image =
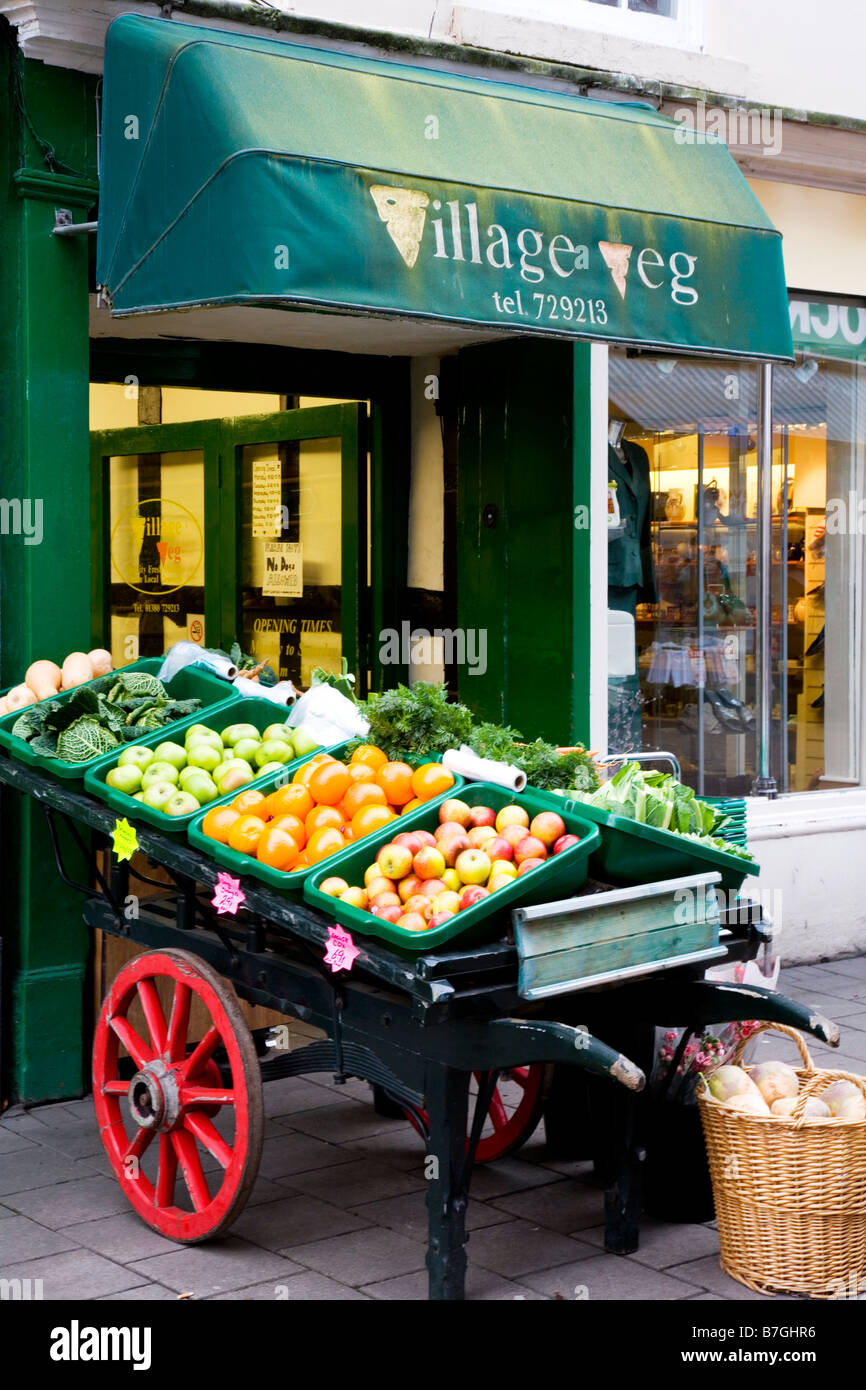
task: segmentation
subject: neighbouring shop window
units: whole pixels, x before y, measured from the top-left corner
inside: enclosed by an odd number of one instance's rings
[[[670,751],[679,759],[685,780],[705,795],[748,795],[757,769],[756,630],[759,473],[758,462],[757,368],[753,364],[610,352],[608,566],[610,751]],[[799,792],[857,785],[862,781],[860,738],[861,600],[866,510],[866,306],[815,299],[792,299],[791,318],[797,352],[795,365],[773,367],[771,650],[773,678],[770,767],[780,792]]]

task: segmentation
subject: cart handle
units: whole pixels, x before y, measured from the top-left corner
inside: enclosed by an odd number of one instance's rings
[[[611,766],[615,763],[632,761],[639,762],[662,761],[670,764],[677,782],[682,780],[680,762],[674,753],[666,751],[642,753],[609,753],[600,762],[600,766],[606,767]]]
[[[493,1020],[478,1028],[476,1035],[466,1040],[473,1070],[490,1070],[501,1071],[535,1062],[576,1065],[624,1085],[629,1091],[638,1092],[645,1088],[646,1078],[642,1070],[621,1053],[605,1044],[586,1030],[554,1021],[528,1019],[514,1017]]]

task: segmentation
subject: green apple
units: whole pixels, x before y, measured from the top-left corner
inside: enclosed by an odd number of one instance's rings
[[[181,790],[194,796],[199,805],[208,804],[216,798],[218,794],[217,787],[207,772],[201,769],[196,769],[183,786]]]
[[[154,756],[155,761],[169,763],[179,770],[187,764],[187,753],[184,747],[172,741],[166,741],[159,744],[155,749]]]
[[[223,760],[222,747],[218,750],[215,746],[201,742],[190,745],[187,750],[187,767],[199,768],[209,773],[214,771]]]
[[[216,784],[219,790],[220,795],[224,795],[245,785],[253,780],[253,771],[249,764],[242,760],[235,760],[230,765]]]
[[[214,736],[220,737],[216,731],[208,726],[201,723],[198,723],[191,726],[186,732],[185,739],[187,743],[191,742],[197,736],[209,737]]]
[[[152,761],[154,757],[153,750],[145,747],[131,746],[123,751],[118,760],[118,766],[135,766],[143,772]]]
[[[284,723],[275,723],[268,726],[264,731],[261,737],[265,741],[276,739],[280,739],[288,743],[292,743],[292,730]]]
[[[137,801],[144,801],[144,793],[140,791],[133,794],[133,799]]]
[[[262,745],[258,738],[254,739],[245,737],[237,741],[234,745],[233,750],[233,754],[236,759],[242,759],[251,764],[255,760]]]
[[[185,745],[188,751],[193,747],[201,744],[212,746],[220,753],[223,748],[222,740],[218,732],[214,730],[204,731],[200,731],[196,733],[188,732],[185,739]]]
[[[215,782],[219,785],[220,780],[223,775],[235,760],[229,755],[224,758],[210,774]]]
[[[256,778],[264,776],[270,773],[280,771],[285,765],[284,763],[273,761],[266,764],[256,771]]]
[[[267,763],[275,761],[281,764],[294,760],[293,746],[281,739],[269,739],[260,744],[254,756],[254,761],[259,768]]]
[[[142,787],[145,791],[153,784],[164,781],[174,784],[178,782],[179,773],[177,768],[170,762],[161,760],[152,762],[145,770],[142,779]]]
[[[292,730],[292,743],[297,757],[302,757],[317,751],[320,746],[317,740],[304,730],[302,726],[298,726]]]
[[[127,764],[123,766],[119,765],[111,768],[106,777],[107,785],[128,795],[132,795],[141,789],[142,781],[142,770],[134,765]]]
[[[177,793],[177,788],[174,782],[166,780],[152,782],[143,792],[143,802],[154,809],[163,810]]]
[[[259,730],[250,723],[236,723],[223,729],[221,736],[224,747],[234,747],[240,739],[254,739],[258,743],[260,739]]]
[[[185,789],[190,778],[203,771],[203,769],[190,765],[180,771],[178,779],[178,785],[181,789]]]
[[[199,802],[191,793],[183,791],[177,791],[162,808],[165,814],[172,816],[178,816],[190,814],[199,810]]]

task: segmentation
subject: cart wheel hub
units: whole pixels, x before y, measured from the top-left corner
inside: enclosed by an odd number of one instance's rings
[[[149,1130],[170,1130],[176,1125],[180,1111],[180,1098],[176,1073],[161,1059],[157,1059],[147,1065],[134,1076],[129,1087],[128,1100],[131,1117],[139,1127]]]

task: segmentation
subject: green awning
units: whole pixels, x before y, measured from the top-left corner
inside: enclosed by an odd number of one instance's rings
[[[437,320],[466,325],[773,358],[791,358],[791,342],[781,240],[724,145],[700,136],[690,144],[681,125],[642,105],[597,102],[545,90],[126,14],[111,24],[106,44],[98,273],[116,315],[239,303]]]

